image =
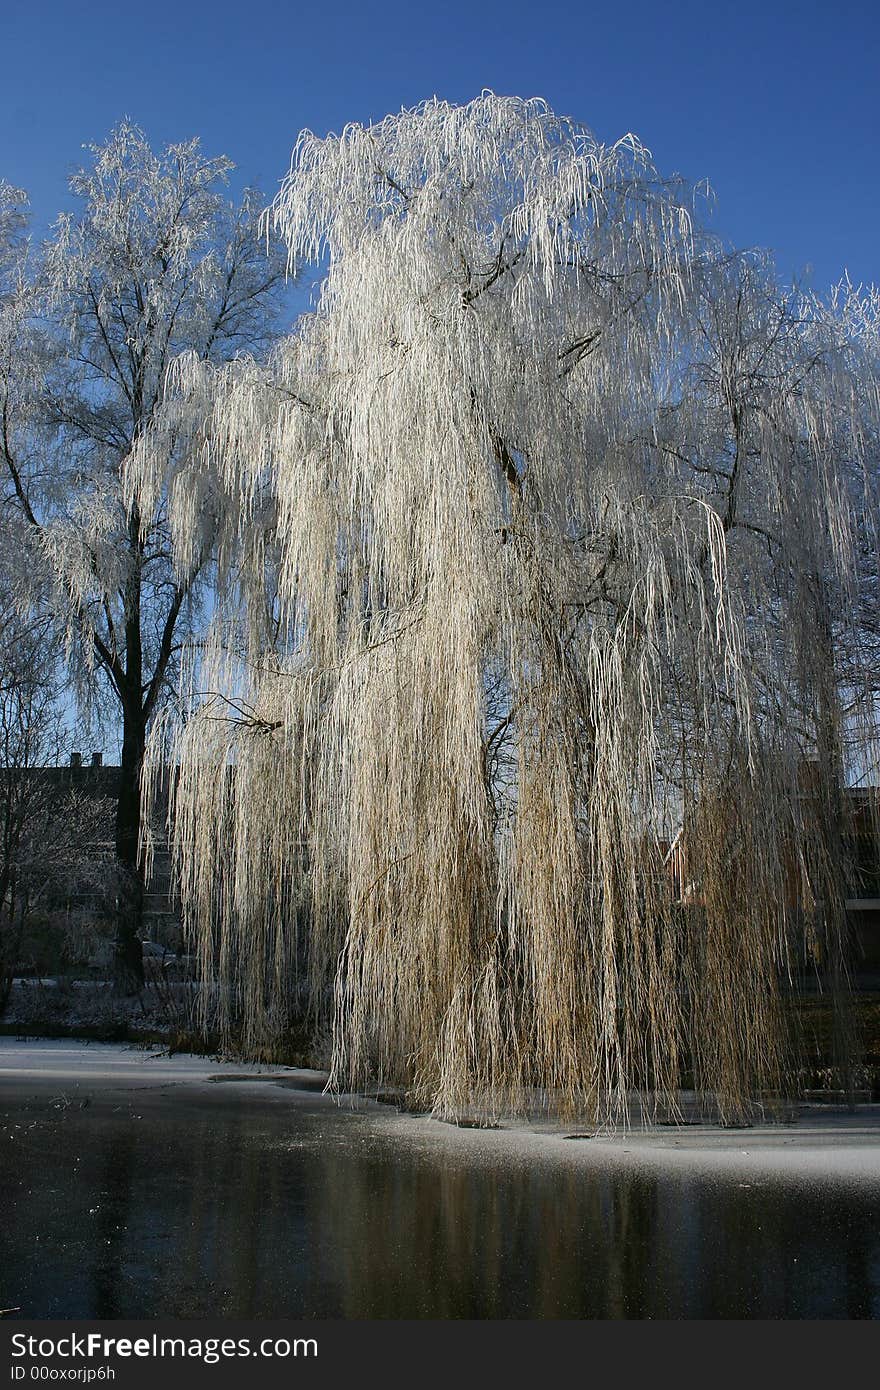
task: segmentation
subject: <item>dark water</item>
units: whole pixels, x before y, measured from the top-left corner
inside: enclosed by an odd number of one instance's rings
[[[179,1088],[94,1095],[87,1108],[46,1082],[0,1087],[0,1307],[21,1306],[20,1317],[514,1318],[873,1317],[880,1315],[880,1202],[876,1193],[847,1189],[717,1183],[681,1177],[607,1175],[572,1166],[455,1158],[379,1135],[368,1116],[335,1110],[319,1097],[276,1099],[222,1084],[205,1094]]]

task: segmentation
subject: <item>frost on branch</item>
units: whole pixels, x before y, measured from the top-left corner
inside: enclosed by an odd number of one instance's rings
[[[208,970],[218,969],[254,1047],[303,981],[316,1014],[332,1023],[334,1082],[398,1084],[442,1115],[522,1103],[536,1090],[609,1118],[625,1115],[634,1088],[664,1107],[688,1084],[732,1116],[783,1084],[788,1057],[780,993],[794,958],[808,948],[837,986],[843,979],[838,793],[852,736],[869,739],[873,703],[861,700],[858,725],[841,717],[842,696],[871,680],[856,601],[865,539],[873,535],[877,442],[876,365],[857,317],[781,291],[765,258],[728,253],[700,230],[691,189],[662,179],[632,135],[609,147],[544,105],[486,94],[461,108],[437,101],[322,140],[305,132],[270,216],[295,264],[318,260],[326,271],[319,303],[263,369],[240,359],[215,371],[191,359],[177,366],[178,399],[198,399],[204,466],[181,471],[170,493],[179,565],[191,563],[210,473],[223,585],[212,643],[193,654],[184,717],[156,726],[152,760],[180,763],[173,808],[179,885]],[[818,768],[815,806],[805,811],[804,765]]]

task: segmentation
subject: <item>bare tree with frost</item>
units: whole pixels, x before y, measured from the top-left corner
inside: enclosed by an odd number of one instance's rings
[[[660,177],[632,135],[609,147],[543,104],[487,94],[460,108],[438,101],[323,139],[304,132],[270,217],[295,263],[315,261],[326,270],[320,301],[264,369],[242,360],[212,371],[192,356],[179,364],[163,428],[197,421],[223,497],[220,621],[187,673],[188,715],[155,725],[151,760],[180,762],[172,810],[179,882],[206,971],[219,971],[223,1008],[239,1011],[255,1047],[296,978],[307,977],[314,1011],[332,1022],[335,1084],[396,1083],[443,1115],[528,1103],[536,1091],[607,1117],[625,1116],[633,1089],[667,1107],[687,1084],[734,1117],[782,1085],[789,1056],[783,985],[799,952],[809,949],[837,987],[844,983],[839,804],[845,754],[840,690],[861,678],[859,584],[874,552],[878,406],[876,360],[841,312],[780,288],[765,257],[731,254],[699,230],[692,188]],[[201,474],[179,469],[170,490],[170,523],[183,572],[199,543]],[[133,497],[153,507],[155,436],[134,452],[129,477]],[[862,739],[870,738],[871,706],[862,702]]]
[[[263,349],[271,335],[280,303],[285,264],[257,233],[258,199],[250,191],[234,206],[221,189],[233,165],[227,158],[207,159],[195,140],[154,153],[140,129],[124,121],[69,182],[82,210],[60,216],[35,273],[18,294],[14,335],[10,332],[2,388],[4,500],[33,533],[53,590],[67,653],[86,701],[106,692],[115,705],[122,734],[120,790],[116,822],[116,853],[119,876],[117,979],[127,989],[142,981],[140,942],[143,879],[138,857],[142,818],[140,775],[147,729],[173,685],[180,644],[199,614],[215,536],[215,502],[209,475],[200,467],[198,438],[168,434],[151,453],[152,483],[149,506],[127,501],[122,492],[123,465],[149,432],[162,399],[167,366],[184,350],[204,364]],[[169,481],[177,468],[189,468],[190,550],[185,559],[171,554]]]

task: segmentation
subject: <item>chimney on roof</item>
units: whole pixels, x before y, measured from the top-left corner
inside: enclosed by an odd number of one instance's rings
[[[82,765],[82,754],[78,750],[70,753],[70,769],[79,769]]]
[[[93,751],[91,758],[91,764],[92,768],[100,768],[102,765],[102,752],[98,751]]]

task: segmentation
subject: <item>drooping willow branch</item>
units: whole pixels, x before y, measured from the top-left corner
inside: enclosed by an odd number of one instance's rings
[[[273,215],[294,259],[329,258],[321,299],[264,372],[242,360],[214,374],[192,361],[179,367],[179,394],[197,401],[222,514],[216,640],[194,654],[181,719],[156,726],[151,765],[177,764],[171,804],[178,884],[205,968],[223,978],[217,994],[257,1048],[299,992],[332,1033],[334,1081],[397,1083],[442,1114],[530,1103],[539,1095],[610,1118],[627,1115],[633,1093],[668,1111],[686,1086],[732,1117],[784,1086],[790,1060],[782,981],[809,955],[841,985],[840,881],[826,815],[813,814],[806,786],[841,787],[840,696],[864,677],[857,533],[872,533],[878,432],[876,312],[781,295],[766,259],[726,253],[701,234],[680,186],[663,182],[632,137],[608,148],[540,103],[486,95],[462,108],[436,101],[338,137],[302,136]],[[191,548],[203,475],[176,479],[172,523],[183,556]],[[217,691],[247,718],[220,719],[198,690]],[[873,708],[861,704],[860,739],[873,746]]]

